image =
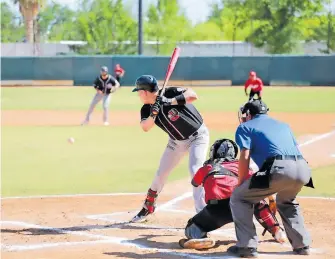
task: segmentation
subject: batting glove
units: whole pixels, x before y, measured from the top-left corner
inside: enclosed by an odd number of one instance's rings
[[[154,117],[158,115],[160,110],[160,103],[156,101],[151,107],[151,117]]]
[[[168,98],[167,98],[164,96],[157,96],[156,101],[157,103],[158,101],[161,105],[166,106],[168,106],[172,104],[172,99]]]

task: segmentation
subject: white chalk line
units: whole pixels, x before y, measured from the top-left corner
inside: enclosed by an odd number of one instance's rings
[[[216,257],[208,256],[203,256],[195,254],[190,253],[176,252],[171,249],[153,248],[136,243],[128,239],[124,238],[119,238],[110,236],[98,235],[81,232],[68,231],[50,227],[33,224],[17,221],[1,221],[1,224],[5,224],[20,226],[24,227],[51,230],[56,232],[79,236],[84,236],[99,239],[98,241],[120,245],[130,247],[134,247],[138,249],[147,251],[158,252],[175,256],[190,258],[200,259],[207,258],[233,258],[235,257],[229,256]],[[29,248],[28,250],[47,248],[50,247],[49,243],[42,243],[40,244],[34,244],[35,248],[32,247],[32,245],[25,245]],[[13,249],[13,247],[9,245],[2,244],[1,248]],[[22,250],[24,246],[20,246],[21,251]]]
[[[85,218],[104,221],[116,224],[124,224],[129,222],[112,218],[117,215],[124,215],[129,212],[114,212],[116,213],[106,214],[89,215]],[[184,229],[180,229],[158,225],[152,225],[141,223],[132,223],[128,225],[144,228],[151,229],[156,229],[161,230],[178,233],[184,233]],[[229,228],[223,228],[210,232],[210,235],[214,236],[219,237],[229,238],[236,241],[235,227]],[[286,247],[291,249],[291,244],[281,244],[275,242],[271,243],[266,243],[273,246],[282,247]],[[317,254],[323,253],[323,250],[318,248],[310,248],[311,252]],[[264,228],[256,225],[256,229],[263,231]],[[169,212],[175,212],[175,210],[164,209],[164,211]],[[187,212],[191,213],[188,211],[179,210],[183,213]],[[254,218],[254,223],[258,225],[258,223]],[[115,226],[116,228],[119,226]]]

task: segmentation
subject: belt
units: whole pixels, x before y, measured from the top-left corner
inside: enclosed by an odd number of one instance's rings
[[[302,160],[304,159],[302,155],[277,155],[273,157],[272,158],[272,159],[277,160],[295,160],[293,161]]]
[[[207,203],[208,205],[212,205],[225,204],[229,203],[229,199],[223,199],[219,200],[208,200]]]

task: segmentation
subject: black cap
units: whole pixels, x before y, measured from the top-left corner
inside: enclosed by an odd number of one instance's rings
[[[102,66],[100,71],[103,72],[109,73],[108,72],[108,67],[106,66]]]
[[[138,78],[137,79],[135,83],[136,87],[131,91],[133,92],[141,90],[143,90],[151,92],[157,92],[159,89],[158,84],[156,78],[151,75],[143,75]]]
[[[248,112],[249,110],[249,114],[253,115],[260,114],[266,114],[268,111],[269,110],[267,106],[263,101],[257,99],[253,99],[255,100],[250,101],[244,105],[242,112],[242,114],[244,114]]]

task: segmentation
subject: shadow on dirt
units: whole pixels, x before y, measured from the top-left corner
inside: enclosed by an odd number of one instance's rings
[[[149,225],[136,225],[136,223],[115,223],[117,224],[98,225],[100,224],[93,225],[75,226],[71,227],[57,228],[32,228],[16,229],[12,229],[4,228],[0,230],[3,233],[12,233],[24,235],[53,235],[68,234],[65,232],[74,232],[95,230],[112,229],[114,228],[126,230],[153,230],[158,229],[156,230],[162,229],[166,230],[170,229],[177,230],[182,230],[185,228],[172,228],[166,227],[168,228],[157,227]]]

